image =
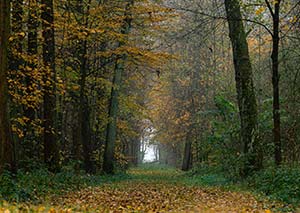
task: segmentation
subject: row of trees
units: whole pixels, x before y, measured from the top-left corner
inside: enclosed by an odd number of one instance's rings
[[[158,33],[172,14],[171,10],[150,1],[129,1],[67,0],[62,1],[46,0],[39,1],[35,0],[6,0],[1,2],[1,61],[0,82],[1,88],[0,143],[0,174],[6,168],[14,172],[18,169],[28,169],[45,164],[49,171],[58,172],[63,165],[73,165],[76,171],[83,169],[88,173],[99,171],[115,173],[114,165],[122,167],[126,161],[137,165],[139,150],[139,139],[144,126],[142,121],[146,118],[144,92],[148,89],[142,86],[162,62],[168,58],[168,54],[153,49],[153,44]]]
[[[157,145],[161,162],[177,165],[181,164],[183,170],[188,170],[195,164],[218,164],[232,175],[246,176],[266,165],[298,162],[300,158],[299,131],[299,53],[299,1],[263,0],[250,1],[228,0],[221,2],[217,0],[133,1],[66,0],[62,1],[46,0],[41,1],[31,0],[21,1],[1,1],[1,52],[0,141],[1,173],[6,166],[13,172],[18,168],[30,169],[36,164],[44,163],[51,172],[58,172],[63,165],[72,165],[78,173],[82,168],[89,173],[100,171],[114,173],[116,165],[123,167],[126,161],[136,165],[143,155],[140,151],[140,142],[150,127],[155,129],[152,139]]]
[[[224,170],[238,176],[246,176],[256,170],[273,163],[277,164],[299,162],[299,134],[296,133],[299,128],[299,118],[298,101],[287,98],[299,94],[299,88],[295,82],[299,82],[297,60],[298,48],[291,50],[290,48],[299,43],[299,1],[249,1],[227,0],[223,2],[199,0],[187,2],[183,0],[170,3],[168,5],[183,14],[178,24],[186,27],[178,28],[176,33],[168,36],[167,40],[174,43],[173,48],[166,48],[176,54],[180,54],[177,50],[185,50],[179,63],[175,60],[169,67],[170,72],[166,72],[162,79],[161,84],[156,85],[155,90],[160,90],[160,96],[153,95],[153,104],[157,106],[153,111],[154,123],[160,127],[155,140],[163,143],[161,150],[165,155],[173,155],[175,159],[183,159],[182,170],[189,170],[193,164],[213,164],[217,162],[222,165]],[[177,165],[182,161],[172,162]],[[292,90],[290,82],[294,82]],[[173,104],[163,104],[169,101]],[[292,151],[294,157],[289,156]]]

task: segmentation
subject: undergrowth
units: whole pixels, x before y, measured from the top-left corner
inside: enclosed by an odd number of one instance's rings
[[[95,175],[75,174],[74,172],[65,170],[59,173],[55,174],[49,172],[45,169],[41,169],[27,172],[20,170],[17,175],[13,175],[8,172],[4,172],[0,177],[0,200],[3,200],[11,202],[25,202],[38,203],[42,202],[50,196],[63,194],[69,191],[77,190],[83,188],[91,186],[97,186],[106,183],[128,179],[129,177],[127,174],[123,173],[112,176],[104,175]]]
[[[202,167],[197,167],[186,173],[187,178],[184,179],[184,181],[190,184],[196,185],[207,186],[215,186],[220,187],[227,190],[242,191],[249,191],[256,195],[257,199],[263,199],[267,198],[271,201],[283,203],[283,209],[276,209],[281,212],[288,211],[295,211],[295,209],[300,209],[300,167],[289,168],[291,167],[281,167],[277,168],[273,167],[262,170],[249,177],[245,180],[240,180],[236,179],[232,180],[233,179],[226,178],[226,174],[216,167],[212,167],[200,166]]]
[[[280,167],[278,168],[269,168],[261,171],[255,174],[255,175],[248,179],[249,186],[259,192],[263,193],[270,198],[278,200],[288,204],[291,204],[295,206],[300,206],[300,168],[298,167],[291,168],[285,167]]]

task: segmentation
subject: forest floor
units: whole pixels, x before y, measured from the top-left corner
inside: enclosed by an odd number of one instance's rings
[[[221,186],[201,186],[185,174],[183,172],[168,168],[135,168],[129,170],[127,178],[101,184],[97,186],[91,186],[75,191],[71,191],[61,195],[52,195],[47,202],[35,206],[22,204],[21,208],[16,206],[15,209],[9,208],[5,208],[5,204],[0,212],[19,212],[20,208],[22,212],[112,212],[263,212],[267,213],[271,212],[281,204],[268,201],[253,195],[249,192],[232,190],[226,189]],[[10,209],[10,211],[5,211],[5,209]]]

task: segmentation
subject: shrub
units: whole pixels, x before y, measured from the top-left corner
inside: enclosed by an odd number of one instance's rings
[[[269,168],[260,172],[256,173],[253,177],[249,178],[249,182],[250,186],[256,188],[254,189],[264,193],[271,198],[290,204],[300,204],[300,168],[293,168],[281,167],[279,168]]]
[[[11,173],[7,171],[4,171],[2,175],[0,177],[0,200],[5,200],[12,199],[16,198],[17,193],[16,192],[16,184],[13,178]]]

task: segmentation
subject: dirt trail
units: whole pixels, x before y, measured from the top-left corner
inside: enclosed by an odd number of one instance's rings
[[[262,212],[269,213],[268,205],[262,201],[258,201],[251,195],[247,193],[242,193],[225,191],[218,188],[205,188],[193,186],[188,186],[182,179],[182,174],[173,170],[151,170],[135,169],[130,171],[131,179],[107,184],[97,187],[90,187],[80,191],[67,194],[55,201],[55,204],[64,207],[69,206],[76,211],[83,212]]]

